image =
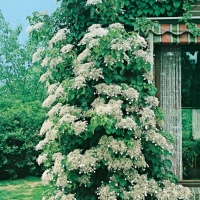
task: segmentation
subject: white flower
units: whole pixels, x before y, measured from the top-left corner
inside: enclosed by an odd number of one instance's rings
[[[41,177],[42,180],[42,182],[44,185],[48,185],[53,179],[53,175],[49,169],[47,169],[47,171],[46,169],[42,175],[42,179]]]
[[[47,160],[47,154],[42,154],[44,155],[39,155],[38,159],[37,160],[37,161],[39,165]]]
[[[40,135],[43,135],[48,131],[54,126],[53,122],[51,120],[47,119],[47,121],[46,119],[42,125],[41,129],[40,130]]]
[[[106,186],[102,185],[99,189],[98,193],[99,195],[98,199],[103,200],[116,200],[117,198],[115,192],[116,191],[111,191],[110,187],[107,185]]]
[[[86,81],[84,76],[78,76],[74,79],[74,83],[72,85],[73,88],[77,88],[78,89],[85,86],[86,84],[85,83]]]
[[[137,92],[138,91],[133,88],[129,88],[125,90],[122,90],[122,95],[125,99],[126,97],[126,100],[134,101],[133,100],[137,101],[139,97],[139,93]]]
[[[152,107],[157,107],[159,104],[158,98],[153,96],[149,96],[145,98],[146,102],[146,104],[149,104],[151,108]]]
[[[74,46],[70,44],[66,44],[68,45],[63,46],[61,50],[62,53],[67,53],[71,51],[73,47]]]
[[[145,51],[141,49],[140,50],[134,51],[135,52],[131,53],[137,57],[135,58],[140,57],[144,59],[145,62],[146,60],[146,63],[150,63],[152,66],[154,63],[153,55],[148,52]]]
[[[126,129],[131,130],[136,130],[137,129],[137,125],[135,121],[130,117],[129,117],[122,119],[123,118],[119,119],[120,120],[116,123],[115,127],[116,125],[116,128]]]
[[[120,23],[116,23],[109,25],[110,30],[111,29],[115,28],[124,29],[124,25]]]
[[[86,5],[86,6],[95,5],[103,2],[101,1],[103,0],[87,0]]]
[[[88,57],[91,55],[91,54],[90,50],[86,48],[83,52],[78,55],[77,60],[77,61],[81,63],[83,61]]]
[[[53,68],[57,66],[59,64],[64,62],[65,61],[61,58],[63,57],[57,56],[59,57],[53,58],[51,59],[50,63],[50,67]]]
[[[43,47],[39,47],[35,53],[34,53],[32,57],[32,61],[33,63],[39,61],[41,57],[41,53],[42,51],[43,53],[44,49]]]
[[[41,65],[43,67],[44,67],[48,66],[50,59],[49,57],[45,57],[42,62]]]
[[[42,27],[44,23],[42,22],[38,22],[37,24],[30,26],[26,29],[27,34],[30,34],[33,30],[37,30],[41,28]]]
[[[154,77],[153,78],[153,73],[152,72],[148,72],[143,75],[145,81],[146,79],[148,83],[148,84],[152,84]]]
[[[49,46],[52,47],[53,44],[65,39],[66,39],[66,34],[70,33],[70,30],[66,28],[62,28],[64,29],[60,29],[53,37],[49,42]]]
[[[78,135],[83,132],[87,129],[87,122],[85,121],[78,121],[74,123],[73,128],[76,136],[77,135]]]
[[[55,94],[51,94],[53,95],[50,95],[43,101],[42,106],[48,108],[49,107],[56,101],[57,97]]]
[[[111,49],[118,50],[118,51],[121,50],[126,51],[131,50],[131,46],[128,40],[120,39],[113,39],[111,42]]]
[[[84,45],[92,40],[93,38],[98,37],[102,37],[108,34],[108,30],[107,29],[101,28],[99,24],[95,24],[95,26],[93,25],[87,29],[91,32],[86,33],[83,38],[80,42],[79,45]]]
[[[48,71],[42,75],[41,76],[39,80],[39,82],[43,82],[47,81],[48,77],[50,77],[50,72]]]

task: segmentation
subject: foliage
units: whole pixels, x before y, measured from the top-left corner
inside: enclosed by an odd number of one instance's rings
[[[183,158],[184,174],[184,178],[187,179],[199,179],[200,175],[200,170],[199,166],[200,158],[200,140],[193,140],[189,139],[191,140],[183,140]]]
[[[38,136],[38,130],[42,123],[45,117],[45,113],[44,109],[41,109],[41,102],[44,97],[44,88],[42,84],[38,82],[40,75],[44,72],[36,65],[32,65],[32,51],[34,51],[35,45],[32,41],[32,44],[28,43],[24,45],[19,44],[18,37],[21,31],[21,27],[20,26],[12,30],[0,11],[0,98],[0,154],[1,154],[0,161],[0,179],[22,177],[30,174],[34,174],[38,175],[41,174],[41,168],[37,165],[36,160],[38,154],[35,150],[35,146],[38,142],[40,138]]]
[[[1,97],[4,96],[4,99],[8,95],[12,95],[21,99],[25,101],[33,101],[38,99],[42,100],[44,96],[44,91],[42,85],[38,83],[39,78],[42,72],[37,66],[32,66],[31,62],[33,45],[31,46],[30,44],[24,45],[19,44],[18,37],[22,29],[20,25],[15,29],[11,29],[6,21],[3,16],[0,10],[0,93]]]
[[[196,3],[196,0],[184,0],[183,7],[184,12],[183,15],[183,19],[181,19],[182,22],[183,20],[189,30],[195,35],[193,36],[200,36],[200,30],[196,25],[196,24],[192,22],[192,14],[190,12],[192,9],[191,3],[192,5],[195,1]]]
[[[19,100],[6,98],[1,100],[0,115],[0,149],[1,153],[0,162],[0,179],[4,179],[22,177],[32,174],[39,175],[41,172],[41,170],[36,162],[36,159],[39,153],[35,151],[35,146],[42,137],[38,137],[38,130],[42,123],[45,116],[45,112],[43,108],[41,110],[40,101],[28,102],[24,103]]]
[[[19,200],[40,200],[42,199],[42,195],[44,191],[48,190],[48,188],[43,186],[42,185],[39,177],[27,177],[23,179],[13,180],[0,181],[0,192],[1,200],[8,200],[12,199]]]

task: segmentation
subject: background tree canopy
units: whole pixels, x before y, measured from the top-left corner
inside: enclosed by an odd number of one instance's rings
[[[38,154],[35,150],[35,146],[39,140],[38,131],[45,117],[45,111],[41,107],[41,103],[45,95],[44,89],[43,85],[38,81],[41,74],[41,69],[37,66],[32,64],[32,57],[31,55],[34,50],[34,44],[30,45],[30,44],[23,45],[19,44],[18,39],[21,30],[20,26],[15,29],[11,29],[9,25],[4,18],[0,11],[0,152],[1,156],[0,161],[0,179],[4,179],[22,177],[32,174],[39,175],[41,170],[36,162],[36,158]]]

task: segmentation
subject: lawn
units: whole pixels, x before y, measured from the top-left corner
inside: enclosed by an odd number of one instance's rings
[[[23,179],[11,180],[0,181],[0,200],[41,200],[42,198],[42,194],[44,190],[48,190],[46,189],[48,188],[42,185],[39,177],[27,177]]]

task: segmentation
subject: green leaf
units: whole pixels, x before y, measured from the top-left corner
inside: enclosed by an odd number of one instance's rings
[[[165,10],[165,7],[163,7],[160,9],[160,13],[164,14]]]
[[[158,16],[160,15],[160,10],[159,9],[155,11],[155,15]]]
[[[125,1],[124,3],[127,7],[130,3],[130,1]]]
[[[173,4],[175,8],[181,7],[180,6],[180,2],[178,1],[174,1]]]
[[[171,5],[167,4],[169,5],[166,5],[166,9],[169,11],[171,9]]]
[[[167,167],[171,168],[172,166],[172,162],[170,160],[166,159],[164,162],[167,166]]]

